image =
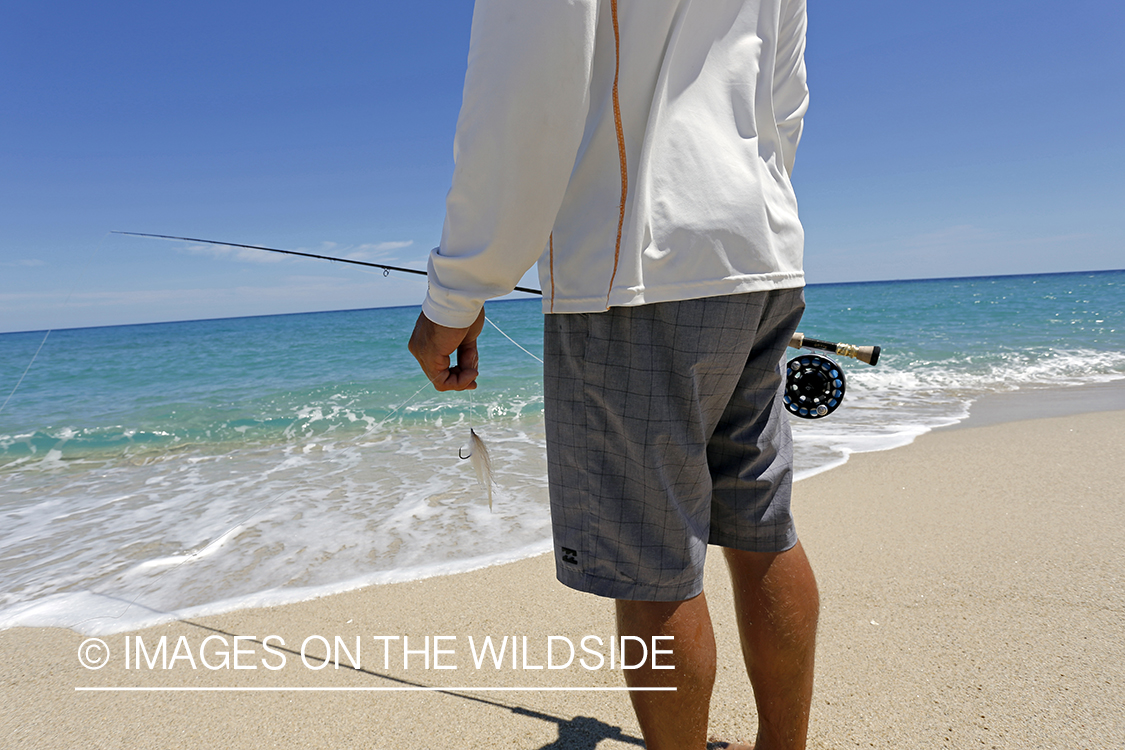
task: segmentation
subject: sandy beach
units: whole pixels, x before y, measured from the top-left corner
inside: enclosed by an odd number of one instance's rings
[[[1125,748],[1125,503],[1125,411],[1104,411],[939,430],[897,450],[855,455],[847,464],[796,484],[797,525],[818,577],[822,603],[810,744],[811,748]],[[565,589],[554,580],[552,559],[542,556],[465,574],[380,586],[284,607],[241,611],[101,638],[99,645],[70,630],[22,628],[0,631],[0,746],[16,748],[252,747],[395,748],[636,748],[642,744],[610,643],[614,625],[609,603]],[[711,555],[707,591],[717,629],[720,663],[710,729],[718,739],[752,739],[755,729],[754,710],[740,658],[721,555]],[[481,643],[487,636],[506,649],[498,665]],[[79,658],[105,665],[87,670]],[[320,658],[334,650],[340,664]]]

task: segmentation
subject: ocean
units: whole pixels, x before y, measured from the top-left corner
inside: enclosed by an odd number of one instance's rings
[[[541,373],[542,317],[538,299],[489,303],[486,315],[527,352],[487,325],[480,341],[482,375],[476,392],[440,394],[432,390],[405,347],[419,308],[394,308],[52,331],[0,334],[0,462],[0,626],[60,626],[91,634],[113,633],[183,617],[299,600],[373,584],[451,573],[526,557],[550,549]],[[883,347],[877,367],[837,357],[848,379],[844,403],[824,420],[793,420],[798,479],[840,465],[853,452],[893,449],[936,427],[959,422],[980,397],[1006,391],[1062,388],[1125,378],[1125,271],[816,285],[806,287],[807,312],[800,328],[808,337]],[[490,446],[495,478],[493,510],[468,461],[457,458],[472,426]]]

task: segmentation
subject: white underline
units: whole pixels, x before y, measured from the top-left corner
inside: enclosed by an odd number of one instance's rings
[[[414,691],[463,692],[640,692],[677,691],[676,687],[421,687],[409,686],[407,687],[75,687],[74,691],[95,692],[407,692]]]

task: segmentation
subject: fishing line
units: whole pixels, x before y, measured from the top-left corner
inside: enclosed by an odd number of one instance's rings
[[[794,361],[789,368],[790,386],[796,381],[800,388],[788,388],[792,393],[786,395],[786,407],[799,416],[814,418],[825,416],[839,405],[844,389],[843,372],[828,358],[807,355]],[[314,254],[250,245],[193,238],[125,232],[111,233],[245,248],[379,268],[385,277],[391,270],[426,276],[425,271]],[[490,511],[492,507],[492,487],[491,464],[486,446],[471,426],[475,415],[475,402],[470,389],[469,398],[470,445],[468,455],[463,455],[463,449],[458,451],[459,458],[471,460],[480,484],[488,489]],[[197,560],[215,545],[221,543],[263,511],[267,505],[274,505],[299,488],[290,488],[271,498],[200,549],[187,555],[172,567],[159,574],[159,578]],[[801,334],[795,334],[791,347],[824,349],[875,365],[879,354],[879,347],[855,347],[843,344],[831,344],[810,339],[804,340]],[[368,434],[379,429],[418,397],[433,382],[427,377],[427,381],[369,430]],[[48,330],[24,372],[0,408],[1,413],[32,367],[52,330]],[[544,361],[521,345],[485,315],[485,320],[507,340],[542,365]],[[104,615],[87,618],[72,627],[98,619],[121,619],[145,592],[138,593],[117,616]],[[517,287],[518,291],[542,295],[540,290]],[[87,263],[87,267],[104,241],[104,236]],[[73,293],[73,287],[64,304],[68,304]]]
[[[507,339],[516,346],[541,364],[543,364],[543,360],[536,356],[521,345],[497,326],[491,319],[486,316],[485,320],[491,325]]]
[[[225,541],[235,532],[249,523],[265,509],[276,505],[301,488],[289,488],[259,504],[255,509],[209,541],[201,548],[186,555],[173,566],[162,571],[152,581],[148,590],[141,590],[116,614],[94,615],[67,626],[75,630],[87,622],[103,620],[120,620],[162,578],[199,559],[216,545]],[[490,511],[492,508],[492,489],[491,464],[486,446],[470,426],[470,455],[462,457],[471,459],[480,484],[488,489]],[[368,434],[378,430],[418,397],[433,382],[427,376],[426,381],[406,399],[393,409],[370,430]],[[32,367],[52,331],[48,329],[25,370],[0,408],[2,412]],[[541,364],[541,360],[513,339],[491,320],[486,317],[489,323],[508,340]],[[80,275],[80,279],[107,236],[108,232],[98,244]],[[476,410],[472,392],[470,391],[470,423]],[[389,268],[356,261],[356,265],[367,265],[381,268],[385,276]],[[77,286],[77,282],[68,294],[63,306],[67,305]],[[164,611],[143,605],[147,609],[159,612]],[[233,245],[258,249],[254,246]],[[167,237],[167,239],[190,239]],[[299,253],[289,253],[297,255],[310,255]],[[393,268],[389,270],[411,270]]]
[[[475,411],[475,406],[472,389],[469,393],[470,407],[469,412],[470,432],[470,440],[467,455],[463,455],[464,447],[458,449],[458,457],[463,460],[469,459],[476,474],[478,483],[487,489],[490,513],[493,508],[493,487],[491,457],[485,443],[474,430],[471,425]]]
[[[797,374],[805,376],[801,394],[794,399],[786,396],[787,408],[801,416],[824,416],[837,407],[843,394],[842,371],[836,371],[830,359],[815,357],[803,359],[803,368],[789,368]],[[475,402],[470,389],[469,398],[470,445],[466,456],[463,448],[458,451],[459,458],[471,460],[479,483],[488,489],[490,511],[493,491],[491,463],[487,448],[472,426],[475,415]],[[119,234],[247,248],[378,268],[386,275],[391,270],[426,275],[422,271],[366,262],[236,243],[219,242],[194,238],[124,232],[109,232]],[[197,559],[213,546],[253,519],[269,504],[275,504],[296,487],[274,496],[197,551],[189,554],[158,577],[168,574]],[[371,428],[368,434],[378,430],[417,398],[433,382],[427,376],[427,381]],[[32,367],[52,330],[48,330],[24,372],[0,408],[1,413]],[[878,347],[874,347],[874,358],[860,356],[854,346],[830,345],[839,354],[863,359],[873,365],[878,357]],[[544,361],[511,337],[486,315],[485,320],[507,340],[542,365]],[[119,614],[87,618],[75,625],[98,619],[121,619],[145,592],[139,592]],[[827,342],[800,339],[797,333],[790,345],[801,347],[829,349]],[[829,391],[823,402],[813,391],[813,381]],[[86,263],[87,268],[105,240],[104,236]],[[815,403],[812,409],[798,408],[794,401],[804,408],[806,399]],[[520,291],[541,294],[539,290],[516,288]],[[68,304],[73,293],[73,287],[63,305]],[[826,371],[825,377],[811,377],[821,375],[820,370]],[[822,383],[826,376],[828,383]]]
[[[290,488],[270,498],[262,503],[248,515],[235,523],[198,550],[189,554],[174,566],[157,575],[157,579],[169,575],[185,565],[198,559],[217,542],[226,538],[237,529],[246,525],[268,506],[276,505],[288,494],[295,492],[299,488]],[[137,602],[145,592],[141,591],[128,603],[122,611],[115,615],[99,615],[88,618],[68,626],[73,629],[89,621],[106,619],[117,620],[123,617]],[[389,420],[418,396],[418,395],[433,382],[428,379],[424,384],[369,431],[369,434],[383,426]],[[309,486],[306,481],[302,486]]]
[[[171,574],[182,567],[197,560],[218,542],[227,538],[236,530],[245,526],[268,506],[276,505],[299,488],[290,488],[270,498],[262,503],[248,515],[236,522],[201,548],[187,555],[172,567],[160,573],[154,581]],[[478,474],[478,481],[489,489],[489,506],[492,510],[492,496],[491,469],[487,451],[479,437],[470,429],[473,444],[470,449],[471,455],[463,458],[474,458],[473,464]],[[146,592],[142,591],[136,594],[119,613],[112,615],[95,615],[67,626],[74,629],[87,622],[98,620],[120,620],[133,607]],[[427,376],[427,381],[405,400],[397,406],[370,430],[368,434],[377,430],[408,405],[424,390],[433,383]],[[475,408],[470,390],[470,421]],[[478,467],[482,463],[484,467],[482,478],[482,470]]]
[[[395,414],[406,406],[418,396],[427,386],[432,385],[432,381],[427,377],[427,382],[424,384],[402,403],[396,407],[382,420],[372,428],[369,432],[372,432],[383,426]]]
[[[842,370],[830,359],[815,354],[812,359],[796,364],[790,362],[787,368],[789,375],[786,389],[790,392],[786,406],[794,415],[814,419],[823,417],[835,410],[841,402],[844,389]],[[121,231],[117,234],[204,243],[223,246],[238,247],[379,268],[385,277],[391,270],[420,275],[427,275],[426,271],[316,254],[285,250],[263,246],[175,236]],[[855,346],[843,343],[834,343],[807,338],[800,332],[793,334],[790,346],[798,349],[803,348],[820,349],[861,360],[873,366],[878,362],[880,346]],[[520,345],[486,317],[485,319],[507,339],[538,362],[543,361]],[[542,290],[520,287],[515,287],[516,291],[542,295]],[[796,381],[804,377],[803,383]]]
[[[245,526],[267,507],[276,505],[288,495],[300,488],[289,488],[259,504],[251,513],[236,522],[201,548],[188,554],[172,567],[161,572],[153,579],[153,583],[198,559],[218,542],[225,539],[236,530]],[[73,630],[87,622],[98,620],[119,620],[129,611],[146,592],[142,590],[116,615],[96,615],[67,626]],[[433,382],[428,379],[424,384],[369,431],[369,433],[378,429],[412,401]],[[303,482],[302,487],[308,487],[308,482]],[[150,607],[145,608],[161,612]]]
[[[299,488],[290,488],[263,502],[248,515],[239,520],[198,550],[190,553],[172,567],[158,574],[154,581],[171,574],[185,565],[198,559],[218,542],[225,539],[236,530],[245,526],[268,506],[276,505],[288,494],[295,492]],[[483,443],[470,427],[472,443],[469,455],[462,458],[474,458],[473,463],[478,475],[478,481],[489,489],[489,506],[491,511],[492,507],[491,467],[487,451]],[[117,615],[97,615],[67,626],[74,629],[87,622],[98,620],[117,620],[122,618],[146,592],[141,590]],[[371,429],[368,434],[377,430],[415,399],[423,391],[433,383],[428,377],[426,382]],[[470,390],[470,422],[475,407]],[[482,478],[482,469],[478,467],[482,463],[484,467]],[[306,481],[302,486],[309,486]]]
[[[206,544],[202,548],[188,554],[180,561],[172,567],[160,573],[154,578],[154,582],[174,572],[188,563],[197,559],[218,542],[224,539],[234,531],[245,525],[269,505],[275,504],[288,494],[294,492],[296,488],[290,488],[262,503],[251,513],[231,526]],[[129,602],[121,612],[116,615],[96,615],[67,626],[70,629],[76,629],[79,625],[96,620],[117,620],[123,617],[137,602],[146,592],[141,591]],[[152,611],[165,613],[165,611],[141,605]],[[177,621],[181,619],[177,617]]]
[[[33,355],[28,365],[3,403],[0,407],[0,414],[4,409],[30,370],[39,354],[46,342],[51,332],[50,328],[46,332],[39,346]]]
[[[102,238],[87,258],[86,262],[59,309],[61,311],[67,307],[78,285],[85,276],[85,272],[93,261],[94,257],[98,252],[111,232],[107,232]],[[4,409],[20,386],[35,362],[53,329],[48,329],[26,368],[5,400],[0,406],[0,413],[3,413]]]

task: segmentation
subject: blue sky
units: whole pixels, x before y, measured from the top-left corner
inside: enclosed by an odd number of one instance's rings
[[[192,236],[350,256],[421,268],[440,235],[472,13],[471,2],[295,2],[97,3],[6,0],[0,17],[0,331],[26,330],[420,303],[425,281],[326,263],[106,234],[117,229]],[[794,177],[807,234],[806,269],[810,283],[1125,268],[1125,149],[1121,136],[1125,112],[1125,6],[1117,2],[1081,0],[1067,4],[1025,2],[813,2],[808,41],[811,104]]]

